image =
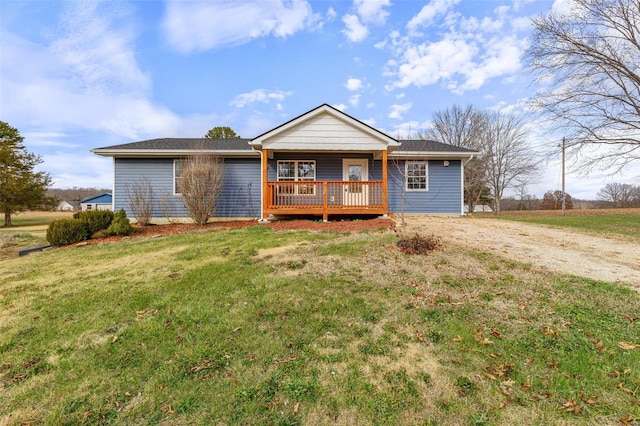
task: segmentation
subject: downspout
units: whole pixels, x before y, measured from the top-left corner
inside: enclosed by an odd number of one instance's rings
[[[116,198],[116,158],[114,155],[112,165],[112,176],[113,174],[112,183],[112,212],[116,212],[115,208]]]
[[[465,165],[469,162],[475,157],[472,153],[469,158],[465,161],[461,162],[462,167],[461,168],[461,216],[465,216],[464,207],[464,169]],[[471,213],[473,212],[468,212]]]

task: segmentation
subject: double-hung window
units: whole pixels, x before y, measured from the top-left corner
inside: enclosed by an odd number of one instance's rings
[[[406,189],[408,191],[428,191],[428,165],[427,161],[408,161],[405,163]]]
[[[277,162],[277,180],[280,182],[291,182],[295,184],[289,184],[279,185],[279,194],[296,195],[315,195],[315,184],[304,185],[304,182],[312,182],[316,180],[316,164],[315,160],[281,160]]]

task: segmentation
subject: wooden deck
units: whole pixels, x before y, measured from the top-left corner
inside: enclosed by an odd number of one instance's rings
[[[382,181],[320,181],[294,182],[272,181],[266,183],[265,204],[265,214],[281,215],[290,214],[313,214],[322,215],[324,221],[328,220],[328,215],[347,214],[387,214],[386,188]]]

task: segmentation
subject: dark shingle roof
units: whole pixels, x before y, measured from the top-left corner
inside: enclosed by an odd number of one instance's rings
[[[408,152],[441,152],[472,153],[476,151],[447,144],[431,140],[399,140],[401,146],[396,149],[397,151]]]
[[[216,150],[242,150],[251,151],[252,149],[249,143],[250,139],[219,139],[197,138],[160,138],[155,139],[97,148],[99,150],[107,149],[110,150],[196,150],[201,148]]]

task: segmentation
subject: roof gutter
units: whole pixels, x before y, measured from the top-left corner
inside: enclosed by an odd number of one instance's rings
[[[188,150],[131,150],[105,149],[97,148],[90,151],[95,154],[106,157],[130,158],[151,157],[167,157],[171,158],[180,157],[191,155],[195,152],[199,152],[206,153],[223,157],[259,157],[259,151],[249,150],[204,150],[200,151]]]

